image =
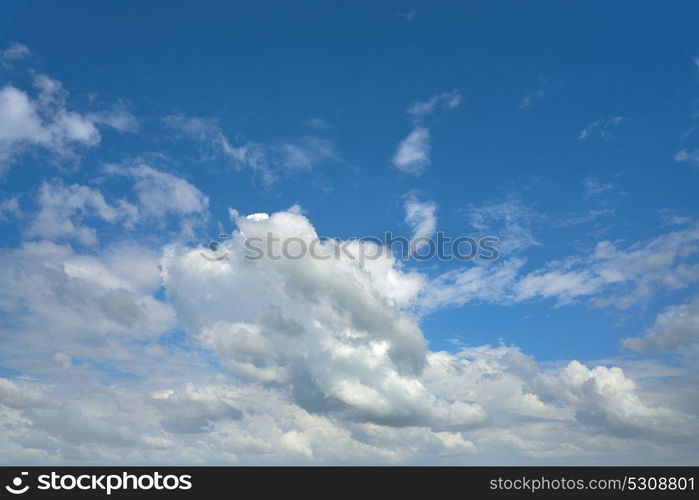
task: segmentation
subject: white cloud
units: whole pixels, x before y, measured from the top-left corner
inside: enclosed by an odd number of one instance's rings
[[[422,174],[427,166],[430,164],[430,132],[427,128],[418,126],[411,131],[404,139],[400,141],[398,148],[393,158],[393,164],[402,172],[418,176]]]
[[[243,236],[297,237],[309,242],[316,234],[312,224],[295,209],[266,216],[242,217],[232,212],[240,230],[226,243],[229,257],[218,263],[201,258],[202,249],[170,244],[161,259],[158,250],[134,246],[111,246],[92,255],[81,255],[68,246],[45,242],[26,243],[0,255],[0,310],[7,319],[1,327],[0,344],[7,368],[21,369],[32,377],[0,378],[0,437],[5,463],[298,463],[592,463],[611,460],[685,463],[692,460],[697,432],[696,416],[674,409],[672,399],[662,403],[618,368],[567,362],[560,367],[539,364],[512,346],[465,348],[455,354],[429,351],[417,318],[404,310],[424,286],[424,276],[404,271],[390,255],[361,268],[357,261],[333,251],[337,242],[326,241],[319,249],[329,260],[245,260]],[[187,331],[187,350],[160,340],[174,327]],[[155,298],[161,287],[159,263],[169,303]]]
[[[432,237],[436,229],[437,221],[436,212],[437,206],[434,202],[420,201],[414,193],[407,196],[404,204],[405,214],[405,221],[412,230],[410,245],[411,251],[417,251],[425,245],[426,241],[415,242],[418,240]]]
[[[415,320],[391,305],[406,285],[415,290],[413,277],[380,264],[362,270],[356,261],[343,255],[336,259],[332,241],[324,243],[317,250],[331,258],[319,261],[308,257],[296,261],[264,259],[256,261],[246,260],[243,236],[265,238],[268,232],[281,239],[292,237],[303,239],[308,245],[317,235],[305,217],[297,213],[281,212],[266,218],[236,218],[239,230],[227,244],[228,258],[215,264],[202,258],[199,250],[170,248],[164,262],[164,275],[168,296],[174,303],[187,330],[216,355],[222,365],[240,377],[258,382],[281,384],[290,388],[297,404],[310,411],[337,414],[353,420],[395,425],[423,425],[440,428],[467,427],[482,421],[485,416],[479,407],[468,403],[443,401],[427,391],[418,378],[425,362],[425,341]],[[393,257],[386,256],[387,263],[393,262]]]

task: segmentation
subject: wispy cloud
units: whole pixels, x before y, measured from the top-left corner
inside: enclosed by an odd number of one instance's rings
[[[613,184],[609,183],[603,183],[599,182],[596,178],[590,176],[584,179],[583,184],[585,197],[592,197],[613,189]]]
[[[628,120],[622,116],[616,116],[609,119],[603,120],[598,120],[590,123],[585,128],[581,130],[578,136],[578,140],[584,140],[594,136],[598,136],[605,141],[610,141],[616,138],[612,131]]]
[[[529,109],[536,100],[543,98],[545,94],[545,90],[539,90],[531,94],[525,95],[521,100],[519,104],[519,109],[524,110]]]
[[[412,231],[410,246],[411,250],[417,251],[425,245],[427,241],[419,241],[430,237],[436,232],[437,220],[436,214],[437,206],[434,202],[421,200],[416,193],[411,193],[406,196],[404,204],[405,214],[405,222],[408,224]]]
[[[402,13],[396,15],[397,18],[408,23],[413,21],[416,16],[418,12],[418,10],[414,9],[409,11]]]
[[[0,65],[7,67],[12,65],[16,61],[26,57],[31,53],[27,46],[20,43],[14,43],[4,50],[0,50]]]
[[[265,143],[246,141],[240,144],[234,144],[223,131],[217,119],[209,117],[196,117],[184,115],[170,115],[163,118],[164,123],[172,130],[184,137],[197,142],[201,148],[199,152],[204,160],[217,159],[227,161],[237,169],[249,169],[265,185],[272,185],[287,176],[310,171],[316,166],[324,162],[340,160],[333,141],[321,135],[308,134],[296,140],[281,140]],[[327,130],[327,127],[320,127],[321,122],[315,121],[313,128]]]
[[[695,165],[699,165],[699,149],[691,149],[683,148],[676,152],[674,158],[675,162],[682,163],[687,163]]]
[[[418,119],[432,114],[439,109],[446,110],[452,109],[458,107],[462,101],[462,97],[458,89],[454,89],[454,90],[437,94],[424,101],[418,101],[412,104],[408,109],[408,114]]]

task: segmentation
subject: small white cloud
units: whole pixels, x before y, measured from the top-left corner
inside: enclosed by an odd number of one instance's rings
[[[434,113],[437,109],[441,108],[445,110],[456,108],[460,105],[462,98],[459,89],[454,89],[454,90],[437,94],[431,97],[426,101],[420,101],[413,103],[409,108],[407,113],[417,118],[421,118]]]
[[[414,193],[407,196],[404,204],[405,214],[405,221],[412,230],[410,245],[411,252],[413,253],[419,250],[428,242],[425,241],[418,241],[432,236],[436,230],[437,222],[436,212],[437,206],[434,202],[420,201]]]
[[[397,150],[392,160],[394,165],[400,170],[405,173],[417,176],[421,175],[430,163],[430,130],[421,126],[417,126],[400,142]]]

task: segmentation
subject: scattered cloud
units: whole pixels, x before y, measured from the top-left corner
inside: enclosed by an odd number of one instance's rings
[[[420,200],[415,193],[410,193],[406,198],[404,203],[405,215],[405,221],[411,229],[412,233],[410,245],[411,251],[415,246],[414,250],[417,251],[425,245],[427,241],[416,241],[432,237],[435,232],[437,224],[437,219],[436,215],[437,205],[433,202]]]
[[[695,165],[699,165],[699,149],[691,149],[693,150],[685,148],[678,150],[674,157],[675,162],[682,163],[689,163]]]
[[[393,158],[393,163],[396,168],[405,173],[417,176],[421,175],[430,163],[430,132],[428,128],[419,126],[413,129],[405,138],[400,141],[398,148]]]
[[[426,101],[418,101],[412,104],[408,109],[408,114],[418,119],[432,114],[439,109],[445,110],[454,109],[460,105],[462,97],[458,89],[453,89],[455,90],[440,93],[431,97]]]
[[[7,67],[11,66],[14,62],[30,55],[30,51],[26,45],[19,43],[15,42],[5,49],[0,50],[0,65]]]
[[[545,90],[539,90],[534,93],[526,95],[522,98],[519,104],[519,110],[525,110],[529,109],[536,100],[539,100],[545,96]]]
[[[598,136],[603,140],[608,142],[616,138],[612,131],[617,128],[627,120],[627,118],[620,116],[616,116],[606,120],[598,120],[591,123],[581,130],[578,136],[578,140],[584,140],[594,136]]]
[[[398,148],[392,159],[392,163],[399,170],[409,175],[420,176],[431,162],[430,157],[430,129],[422,123],[424,119],[440,110],[444,111],[458,107],[463,99],[458,89],[434,95],[426,101],[419,101],[412,104],[408,110],[408,114],[413,117],[413,128],[409,134],[399,142]]]
[[[0,220],[7,220],[7,216],[11,215],[17,218],[23,218],[23,213],[19,204],[19,200],[18,196],[13,196],[13,197],[5,199],[0,202]]]
[[[599,242],[591,255],[583,259],[573,258],[551,263],[545,269],[529,273],[515,285],[515,298],[519,300],[536,297],[555,297],[561,305],[569,303],[579,297],[589,296],[592,304],[599,307],[613,307],[624,309],[636,304],[646,302],[659,287],[673,290],[685,288],[699,278],[699,266],[692,262],[692,256],[699,252],[699,227],[693,225],[689,228],[669,233],[646,242],[639,242],[622,249],[610,241]]]
[[[139,129],[139,123],[137,119],[131,112],[130,107],[126,101],[122,100],[107,109],[100,111],[88,113],[86,117],[94,123],[101,125],[105,125],[121,132],[137,132]]]
[[[227,161],[239,170],[248,169],[265,185],[271,185],[279,181],[284,177],[310,171],[319,164],[330,161],[335,162],[340,160],[333,141],[319,135],[307,135],[295,141],[278,141],[267,144],[248,141],[234,146],[220,127],[217,120],[213,118],[192,117],[183,115],[170,115],[163,119],[168,127],[188,138],[197,141],[202,147],[201,154],[203,160],[220,159]],[[320,122],[314,122],[313,126],[318,129]]]
[[[585,197],[590,197],[595,196],[610,190],[614,187],[612,183],[601,183],[593,177],[588,177],[583,180],[584,194]]]
[[[405,22],[412,22],[416,16],[418,12],[415,8],[412,10],[398,14],[395,16]]]
[[[508,257],[507,241],[499,242],[502,258],[499,262],[477,265],[469,269],[450,271],[437,276],[422,291],[414,303],[420,308],[431,309],[475,302],[488,302],[505,304],[537,299],[554,299],[558,308],[586,298],[592,306],[626,309],[634,305],[645,303],[659,290],[682,290],[699,280],[699,264],[694,262],[699,251],[699,227],[694,223],[686,228],[659,236],[651,240],[638,242],[622,247],[610,241],[600,241],[588,256],[575,255],[561,260],[551,261],[541,268],[522,273],[526,260],[515,253],[522,248],[521,242],[535,243],[526,227],[510,221],[512,233],[522,235],[512,240],[510,252],[515,254]]]
[[[479,205],[471,205],[466,210],[466,215],[469,225],[475,229],[481,236],[494,236],[498,238],[498,246],[503,256],[515,254],[539,244],[533,234],[534,226],[542,221],[542,216],[516,196],[511,195],[501,201],[496,201]]]

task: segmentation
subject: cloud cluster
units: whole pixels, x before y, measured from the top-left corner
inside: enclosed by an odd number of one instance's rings
[[[297,404],[308,410],[338,413],[357,420],[398,425],[418,424],[451,427],[467,426],[481,421],[485,416],[477,405],[439,400],[427,391],[418,379],[426,361],[425,341],[415,319],[395,307],[395,297],[407,287],[415,289],[414,278],[395,269],[391,257],[386,257],[388,265],[374,265],[371,271],[360,268],[356,261],[346,257],[334,258],[333,242],[322,243],[317,251],[333,257],[325,260],[306,258],[294,261],[265,259],[253,261],[245,259],[243,238],[265,237],[269,232],[279,239],[298,238],[309,244],[318,236],[303,215],[290,212],[278,212],[269,217],[236,218],[239,231],[227,245],[228,259],[213,263],[201,257],[199,250],[170,248],[164,261],[164,281],[169,298],[176,307],[184,327],[215,354],[220,363],[237,375],[258,382],[289,386]]]
[[[1,255],[0,308],[6,318],[0,337],[5,366],[26,373],[26,377],[0,378],[0,439],[8,462],[44,463],[466,463],[567,462],[590,463],[603,459],[687,461],[696,445],[697,418],[673,407],[673,400],[655,401],[620,368],[569,362],[546,368],[510,345],[463,348],[455,353],[430,351],[416,317],[405,309],[425,287],[425,276],[405,270],[389,255],[361,267],[356,260],[336,251],[337,241],[327,240],[317,250],[328,259],[246,260],[244,238],[268,234],[311,242],[317,235],[310,221],[294,210],[243,217],[232,211],[238,229],[224,245],[228,257],[216,263],[201,257],[208,250],[173,241],[161,251],[136,245],[111,245],[86,256],[63,244],[37,240]],[[181,341],[163,341],[178,333],[185,335]]]

